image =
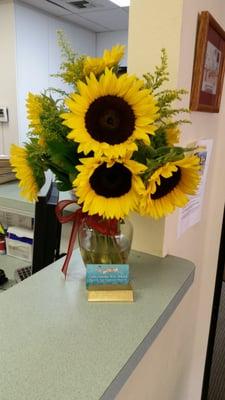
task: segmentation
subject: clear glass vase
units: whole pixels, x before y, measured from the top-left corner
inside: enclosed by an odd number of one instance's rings
[[[116,232],[109,234],[104,234],[89,225],[84,219],[79,228],[78,235],[79,245],[84,264],[122,264],[126,263],[130,252],[133,234],[133,228],[131,222],[127,219],[121,221],[117,221],[117,225]]]

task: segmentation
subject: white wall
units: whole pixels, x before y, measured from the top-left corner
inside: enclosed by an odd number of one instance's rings
[[[9,116],[9,122],[0,124],[0,154],[8,154],[10,145],[12,143],[18,143],[17,126],[17,114],[16,91],[16,65],[15,42],[15,27],[14,6],[12,0],[0,0],[0,26],[1,48],[0,73],[0,106],[8,106]]]
[[[50,75],[59,71],[59,65],[61,61],[60,52],[57,43],[57,30],[63,30],[71,43],[75,51],[80,54],[89,54],[94,56],[96,51],[96,37],[95,33],[77,26],[71,23],[50,15],[17,0],[15,4],[16,26],[16,45],[17,51],[16,55],[17,71],[17,92],[18,114],[19,138],[20,142],[26,141],[27,125],[25,100],[29,91],[37,93],[51,87],[66,88],[59,79],[51,78]]]
[[[129,15],[128,53],[128,71],[137,74],[142,77],[143,73],[154,71],[156,65],[160,64],[161,49],[166,48],[167,53],[169,60],[170,82],[171,88],[176,87],[179,63],[180,36],[182,21],[181,15],[182,5],[182,0],[173,0],[165,2],[165,0],[158,0],[156,3],[151,0],[132,0]],[[164,256],[169,251],[164,242],[165,226],[165,219],[163,218],[157,221],[147,217],[141,217],[137,214],[132,214],[132,221],[135,227],[132,246],[134,249],[160,256]]]
[[[126,30],[121,30],[123,31],[113,32],[107,32],[97,33],[96,36],[96,54],[97,56],[101,56],[105,48],[110,48],[114,45],[118,44],[122,44],[126,46],[126,49],[125,54],[123,58],[120,63],[121,66],[127,66],[127,56],[128,36],[128,31]]]
[[[225,194],[225,186],[222,178],[225,174],[224,154],[225,144],[224,128],[225,124],[225,85],[224,83],[221,104],[220,113],[192,112],[191,117],[192,125],[187,127],[184,132],[186,142],[195,137],[213,139],[213,151],[206,185],[201,222],[188,231],[178,240],[168,238],[174,237],[173,228],[176,224],[176,215],[169,220],[166,235],[170,252],[190,259],[196,263],[196,276],[192,300],[193,316],[193,338],[192,357],[186,396],[184,399],[199,400],[201,395],[201,390],[211,314],[219,249]],[[225,11],[224,2],[220,0],[184,0],[183,7],[182,30],[180,52],[180,63],[178,77],[178,85],[184,87],[191,88],[192,70],[194,55],[197,20],[198,13],[204,10],[208,10],[225,30]],[[188,105],[189,96],[184,104]]]

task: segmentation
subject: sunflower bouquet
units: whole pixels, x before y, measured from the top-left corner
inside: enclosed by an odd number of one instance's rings
[[[40,189],[44,183],[46,170],[50,169],[55,174],[55,180],[60,191],[74,190],[77,203],[81,208],[83,215],[96,216],[104,221],[122,221],[132,211],[155,218],[161,218],[174,211],[176,207],[184,207],[188,201],[188,196],[195,194],[199,181],[199,159],[190,149],[179,146],[180,125],[189,121],[178,117],[189,110],[173,107],[174,102],[181,100],[184,90],[161,89],[162,85],[169,80],[167,69],[167,58],[165,50],[162,50],[161,63],[154,72],[145,74],[142,79],[127,73],[122,73],[119,65],[124,53],[124,46],[118,45],[104,51],[102,57],[96,58],[75,54],[60,32],[59,40],[64,60],[57,75],[69,86],[68,92],[51,88],[40,94],[29,93],[27,100],[27,108],[29,123],[29,140],[22,147],[11,145],[11,163],[18,179],[22,195],[31,201],[36,201]]]

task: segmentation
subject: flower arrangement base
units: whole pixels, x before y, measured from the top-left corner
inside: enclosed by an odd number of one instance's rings
[[[130,252],[133,234],[133,228],[131,222],[127,219],[122,221],[112,220],[107,220],[100,222],[98,220],[96,230],[92,222],[90,225],[87,220],[84,219],[79,227],[78,236],[80,251],[85,265],[90,264],[126,264]]]
[[[88,291],[88,301],[91,302],[133,302],[134,298],[132,286],[129,284],[127,285],[97,285],[89,286]]]
[[[86,283],[88,298],[88,302],[133,302],[133,290],[129,281],[129,266],[127,262],[130,251],[133,233],[133,229],[129,220],[120,221],[116,220],[103,220],[100,218],[95,219],[84,219],[79,227],[78,236],[81,255],[87,269],[86,274]]]

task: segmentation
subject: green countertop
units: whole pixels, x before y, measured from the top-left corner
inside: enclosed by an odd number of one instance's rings
[[[133,251],[130,258],[131,274],[135,297],[134,303],[88,303],[85,285],[85,269],[80,258],[79,251],[75,250],[73,254],[67,281],[65,281],[60,271],[63,260],[59,260],[30,278],[2,293],[0,297],[0,352],[1,400],[110,400],[114,398],[174,311],[193,281],[194,275],[194,265],[189,261],[171,256],[161,258]]]

